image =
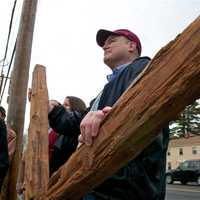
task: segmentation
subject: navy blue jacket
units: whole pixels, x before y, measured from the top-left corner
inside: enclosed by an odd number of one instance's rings
[[[166,155],[169,137],[169,128],[167,127],[161,131],[161,134],[147,147],[143,151],[142,153],[112,176],[105,181],[91,192],[91,194],[95,200],[147,200],[164,200],[165,192],[165,177]],[[144,68],[150,59],[147,57],[141,57],[135,60],[131,64],[121,71],[121,73],[111,81],[105,85],[99,102],[98,109],[101,109],[106,106],[112,106],[119,98],[131,83]],[[77,113],[67,113],[60,107],[56,107],[49,115],[49,119],[51,127],[61,134],[71,133],[75,133],[73,129],[76,129],[76,133],[78,133],[80,119]],[[76,127],[72,126],[76,123]],[[69,120],[73,120],[70,122]]]

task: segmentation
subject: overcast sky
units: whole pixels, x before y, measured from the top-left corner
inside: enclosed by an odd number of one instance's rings
[[[31,62],[29,87],[31,84],[31,76],[33,68],[36,64],[41,64],[46,67],[47,75],[47,81],[50,99],[58,99],[61,103],[66,95],[74,95],[82,98],[88,105],[90,100],[98,94],[106,82],[106,75],[111,72],[103,63],[102,59],[103,53],[102,49],[97,46],[96,41],[96,32],[100,29],[106,29],[113,30],[121,28],[126,28],[131,30],[137,34],[141,41],[143,50],[141,56],[148,56],[152,57],[164,46],[172,40],[188,26],[200,13],[200,0],[137,0],[124,0],[122,1],[116,0],[39,0],[36,19]],[[11,12],[14,0],[0,0],[0,30],[1,34],[0,41],[0,60],[4,57],[5,46]],[[18,0],[11,38],[8,60],[9,61],[13,43],[17,30],[19,20],[19,16],[22,0]],[[7,67],[4,67],[5,72]]]

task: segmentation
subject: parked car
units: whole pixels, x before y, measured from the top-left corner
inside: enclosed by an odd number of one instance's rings
[[[166,183],[171,184],[175,181],[179,181],[183,184],[186,184],[188,182],[197,182],[198,185],[200,185],[200,160],[187,160],[185,161],[179,165],[176,169],[167,171],[166,176]]]

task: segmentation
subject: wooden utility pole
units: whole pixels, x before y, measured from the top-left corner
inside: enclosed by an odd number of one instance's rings
[[[183,110],[186,105],[190,104],[200,97],[200,16],[179,36],[176,39],[160,50],[149,65],[142,78],[138,80],[137,84],[132,84],[117,102],[105,120],[100,130],[99,137],[96,138],[91,148],[83,145],[72,155],[65,165],[60,168],[50,179],[48,191],[39,199],[70,200],[78,200],[83,195],[102,182],[123,166],[129,161],[133,159],[146,147],[153,141],[160,131],[169,121],[173,119]]]
[[[17,136],[16,150],[13,161],[10,166],[9,175],[9,179],[7,191],[5,195],[5,199],[10,200],[16,200],[16,186],[18,171],[19,162],[21,157],[24,126],[25,111],[26,103],[28,82],[30,61],[31,55],[32,43],[34,26],[35,22],[36,9],[38,0],[24,0],[23,5],[20,23],[17,39],[16,53],[15,55],[14,66],[11,79],[11,83],[10,92],[8,113],[7,120],[8,125],[16,132]]]
[[[33,199],[38,193],[46,191],[49,178],[49,172],[48,143],[48,94],[46,80],[46,72],[44,67],[40,65],[36,65],[33,73],[32,90],[31,99],[30,122],[28,134],[28,146],[26,151],[25,160],[25,189],[26,187],[25,194],[25,200]]]

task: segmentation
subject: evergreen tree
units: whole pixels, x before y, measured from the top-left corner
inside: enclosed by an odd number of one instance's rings
[[[172,123],[171,130],[172,136],[176,136],[185,137],[189,134],[200,134],[200,106],[197,100],[193,104],[189,105],[185,108],[183,112],[181,112],[177,120],[173,122]]]

